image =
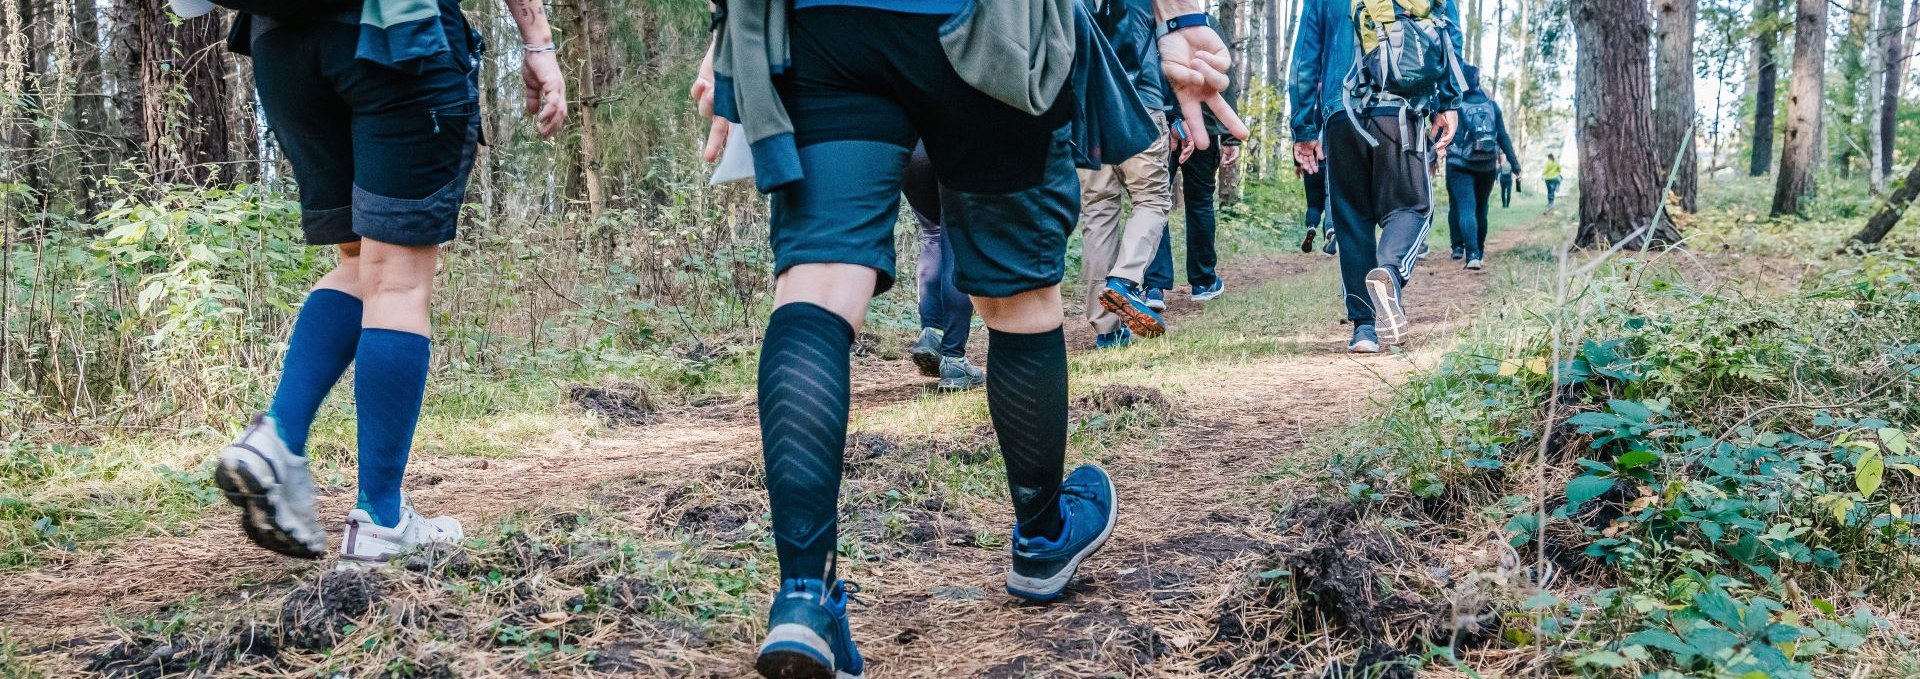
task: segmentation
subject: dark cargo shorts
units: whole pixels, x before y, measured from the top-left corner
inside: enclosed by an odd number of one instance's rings
[[[329,19],[270,27],[254,37],[252,47],[255,77],[266,121],[292,166],[298,185],[306,242],[316,245],[347,243],[363,239],[408,246],[436,245],[453,240],[479,137],[477,73],[478,44],[461,16],[445,17],[451,51],[428,60],[417,75],[354,58],[360,30],[356,24]]]
[[[773,194],[772,243],[777,273],[808,262],[864,265],[879,271],[876,294],[891,288],[895,277],[894,232],[906,162],[917,139],[923,141],[941,186],[942,219],[955,254],[955,286],[964,293],[988,297],[1005,297],[1058,284],[1064,274],[1066,244],[1079,215],[1079,187],[1066,131],[1072,93],[1064,92],[1051,110],[1036,117],[997,101],[962,81],[939,44],[938,31],[947,16],[902,13],[855,7],[820,7],[795,10],[790,25],[792,66],[774,80],[791,118],[804,179]]]

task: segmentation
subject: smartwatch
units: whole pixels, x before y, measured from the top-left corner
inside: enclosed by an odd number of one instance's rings
[[[1201,26],[1218,27],[1211,15],[1204,13],[1191,13],[1173,17],[1157,25],[1156,39],[1173,32],[1188,28]]]

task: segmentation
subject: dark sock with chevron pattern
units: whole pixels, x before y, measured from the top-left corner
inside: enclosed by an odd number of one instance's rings
[[[1043,333],[1021,334],[989,330],[987,393],[990,414],[1002,451],[1020,534],[1028,537],[1052,539],[1058,536],[1061,526],[1057,504],[1063,476],[1067,432],[1067,360],[1063,331],[1058,328]]]
[[[837,503],[849,413],[849,353],[855,332],[847,321],[825,308],[809,303],[790,303],[775,309],[766,329],[758,371],[758,402],[773,532],[782,578],[824,579],[837,542]]]

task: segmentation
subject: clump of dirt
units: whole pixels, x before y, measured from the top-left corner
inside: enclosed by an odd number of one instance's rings
[[[327,570],[294,590],[282,606],[279,627],[288,647],[316,651],[331,648],[345,633],[345,628],[368,615],[384,595],[388,577],[377,571]]]
[[[166,637],[142,636],[122,640],[88,656],[87,671],[107,677],[144,679],[193,672],[211,673],[229,665],[245,665],[277,657],[280,651],[279,640],[271,629],[249,622],[222,633],[201,637],[179,634]]]
[[[656,411],[655,405],[643,386],[635,384],[616,383],[603,386],[577,385],[570,388],[567,397],[569,401],[598,416],[610,426],[639,426],[652,422]]]
[[[1173,405],[1170,399],[1158,388],[1114,384],[1105,386],[1093,393],[1081,397],[1076,403],[1079,408],[1101,414],[1116,415],[1132,412],[1145,414],[1159,420],[1169,419],[1173,413]]]
[[[870,432],[856,432],[849,437],[843,459],[846,467],[855,467],[877,459],[892,457],[903,449],[904,445],[894,437],[885,434]]]

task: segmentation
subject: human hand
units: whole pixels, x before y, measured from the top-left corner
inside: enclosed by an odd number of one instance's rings
[[[1322,149],[1319,141],[1301,141],[1294,144],[1293,156],[1297,168],[1304,174],[1314,174],[1319,172]]]
[[[729,121],[714,115],[714,82],[713,49],[711,44],[701,63],[696,78],[690,88],[690,96],[695,101],[698,114],[703,118],[709,119],[709,132],[701,151],[703,160],[707,162],[716,162],[725,146],[730,129]]]
[[[1231,64],[1230,53],[1218,33],[1208,26],[1194,26],[1169,33],[1158,40],[1163,74],[1173,90],[1180,107],[1189,142],[1202,151],[1210,147],[1210,139],[1206,131],[1202,111],[1204,104],[1235,138],[1245,139],[1248,134],[1247,128],[1222,95],[1231,82],[1227,74]]]
[[[1176,162],[1183,163],[1189,159],[1194,151],[1194,145],[1187,137],[1186,130],[1180,119],[1176,119],[1170,124],[1169,135],[1169,149]]]
[[[1434,152],[1436,156],[1444,156],[1456,133],[1458,122],[1458,115],[1456,111],[1442,111],[1434,117],[1431,134],[1434,144]]]
[[[553,138],[565,123],[567,112],[566,85],[554,51],[527,52],[523,61],[523,79],[526,95],[525,111],[529,115],[535,115],[542,138]]]
[[[1241,148],[1239,145],[1223,145],[1221,151],[1221,162],[1223,166],[1231,166],[1236,162]]]

